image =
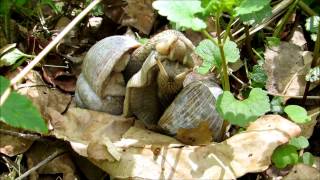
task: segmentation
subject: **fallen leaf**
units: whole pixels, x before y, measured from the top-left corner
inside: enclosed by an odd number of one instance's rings
[[[119,140],[126,131],[132,126],[133,122],[133,118],[125,118],[121,116],[110,115],[110,114],[78,108],[69,108],[67,112],[63,115],[55,110],[49,108],[49,112],[52,126],[53,126],[53,134],[58,138],[60,138],[70,142],[74,150],[78,153],[83,156],[89,156],[87,151],[90,144],[90,154],[95,151],[94,147],[101,149],[101,146],[98,146],[99,144],[105,146],[106,149],[110,148],[109,153],[117,160],[119,159],[117,154],[114,152],[110,152],[113,150],[110,144],[110,142],[106,144],[106,138],[113,142]]]
[[[76,174],[76,167],[73,162],[70,156],[70,155],[65,153],[65,154],[58,155],[58,156],[51,161],[42,166],[38,169],[30,174],[29,178],[31,179],[29,180],[37,180],[40,178],[39,175],[48,174],[62,174],[64,180],[65,179],[78,179],[79,175]],[[52,154],[56,151],[58,150],[59,145],[57,144],[45,142],[36,142],[25,155],[26,155],[27,159],[28,169],[32,168]]]
[[[110,174],[113,178],[135,178],[158,179],[235,179],[247,173],[254,172],[260,172],[266,170],[271,162],[271,155],[276,147],[289,141],[290,137],[296,136],[300,133],[300,129],[297,125],[286,119],[278,115],[266,115],[249,125],[249,130],[240,133],[218,144],[214,143],[206,146],[187,146],[179,143],[174,138],[143,129],[132,127],[125,133],[120,141],[114,143],[115,146],[122,150],[121,160],[116,162],[90,160],[95,164]],[[258,126],[254,124],[256,122],[262,125]],[[259,126],[259,130],[254,129]],[[275,124],[271,123],[276,120]]]
[[[122,25],[131,26],[137,29],[143,33],[145,34],[149,34],[153,26],[154,22],[156,18],[156,14],[153,8],[152,7],[152,2],[155,0],[142,0],[144,1],[138,0],[127,0],[128,4],[125,8],[124,10],[125,12],[125,16],[122,21]]]
[[[55,55],[50,55],[52,56],[47,56],[45,65],[43,65],[42,69],[43,73],[43,77],[46,82],[67,92],[73,92],[75,91],[76,83],[77,79],[75,74],[69,66],[68,64],[65,64],[59,56]]]
[[[45,120],[49,120],[48,110],[51,108],[61,113],[65,111],[71,101],[71,95],[63,93],[57,89],[52,89],[48,87],[47,86],[43,81],[39,73],[35,71],[31,71],[31,72],[27,74],[25,83],[18,86],[18,91],[20,94],[25,95],[30,99],[40,112],[42,116]]]
[[[311,65],[312,57],[312,53],[308,51],[302,51],[300,47],[296,45],[285,42],[281,42],[279,46],[275,47],[267,48],[265,54],[265,62],[263,67],[267,74],[268,78],[266,85],[267,90],[272,93],[290,96],[294,96],[303,95],[305,86],[306,85],[305,76],[309,70]]]
[[[319,180],[320,178],[320,173],[317,169],[307,165],[299,163],[300,164],[296,164],[291,170],[287,176],[283,177],[283,180],[290,180],[295,179],[300,180],[298,179],[304,180],[302,179],[315,180]]]
[[[33,140],[28,139],[24,138],[20,138],[16,136],[1,134],[0,139],[0,153],[2,153],[6,155],[11,157],[16,155],[21,154],[25,152],[29,149],[33,142]],[[0,125],[0,129],[3,130],[15,132],[20,133],[18,132],[23,132],[23,131],[9,126],[1,122]]]
[[[212,133],[209,127],[209,125],[207,121],[203,121],[199,123],[198,127],[194,128],[186,129],[188,128],[182,128],[178,129],[177,133],[176,138],[182,142],[189,145],[200,145],[209,144],[212,140]]]

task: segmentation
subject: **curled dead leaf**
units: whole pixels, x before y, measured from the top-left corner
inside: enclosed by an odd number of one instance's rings
[[[203,121],[199,123],[198,127],[189,129],[183,128],[178,129],[178,131],[176,137],[177,139],[186,144],[191,145],[200,145],[209,144],[212,140],[212,133],[209,127],[209,126],[208,122],[204,121]]]

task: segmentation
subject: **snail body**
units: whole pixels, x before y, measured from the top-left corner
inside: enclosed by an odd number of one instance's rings
[[[127,85],[124,107],[124,115],[127,116],[135,115],[138,119],[143,121],[146,126],[151,129],[157,129],[157,122],[165,109],[179,92],[183,87],[182,83],[188,72],[190,72],[194,64],[191,55],[194,47],[190,41],[180,32],[171,30],[167,30],[153,37],[148,43],[134,51],[133,55],[134,57],[132,61],[140,60],[141,57],[145,57],[147,53],[149,53],[138,72],[134,74],[128,82]],[[128,67],[130,67],[130,61]]]

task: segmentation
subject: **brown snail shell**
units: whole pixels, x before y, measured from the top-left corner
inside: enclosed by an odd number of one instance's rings
[[[196,80],[186,85],[166,110],[159,120],[158,125],[166,132],[171,135],[175,135],[180,128],[196,128],[200,122],[207,121],[209,126],[211,130],[215,141],[220,141],[222,137],[221,132],[222,127],[223,123],[223,119],[219,115],[215,107],[215,103],[218,96],[223,92],[221,88],[211,80]]]
[[[190,56],[194,48],[191,42],[180,32],[172,30],[167,30],[155,36],[148,42],[153,44],[147,44],[134,51],[133,56],[133,63],[140,60],[140,58],[145,58],[139,71],[131,77],[127,84],[124,106],[124,115],[128,116],[135,115],[138,119],[143,121],[146,126],[151,129],[156,128],[159,119],[164,110],[171,102],[183,87],[182,83],[186,75],[194,65],[193,60]],[[130,61],[127,68],[131,68],[130,64],[131,60]]]
[[[91,47],[84,59],[83,66],[83,70],[78,79],[77,83],[75,96],[77,105],[81,107],[118,115],[122,113],[125,90],[125,82],[122,73],[126,66],[130,58],[130,53],[140,45],[137,41],[132,38],[125,36],[111,36],[101,40]]]

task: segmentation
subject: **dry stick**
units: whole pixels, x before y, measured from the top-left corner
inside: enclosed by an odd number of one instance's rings
[[[319,54],[320,48],[320,25],[319,23],[318,28],[317,37],[315,45],[314,52],[313,51],[314,56],[311,64],[311,68],[315,67],[317,64],[318,59],[320,56],[320,52]],[[304,105],[306,101],[306,99],[310,86],[310,81],[307,81],[304,92],[302,103]]]
[[[40,135],[34,134],[28,134],[19,132],[11,131],[3,129],[0,128],[0,134],[2,134],[12,136],[21,138],[29,140],[38,140],[42,137]]]
[[[50,51],[52,49],[58,44],[60,40],[62,40],[67,33],[83,18],[89,13],[91,9],[93,9],[96,5],[102,1],[103,0],[95,0],[89,4],[80,14],[76,17],[59,33],[57,37],[50,42],[31,62],[18,74],[10,81],[10,87],[8,87],[0,98],[0,106],[3,105],[3,104],[10,94],[12,85],[15,85],[18,82],[31,70],[33,69],[35,65],[39,63]]]
[[[42,166],[46,164],[57,157],[63,153],[65,153],[65,150],[61,149],[59,149],[45,159],[39,163],[35,166],[30,169],[14,180],[22,180],[22,179],[27,177],[28,176],[33,172],[40,168]]]

